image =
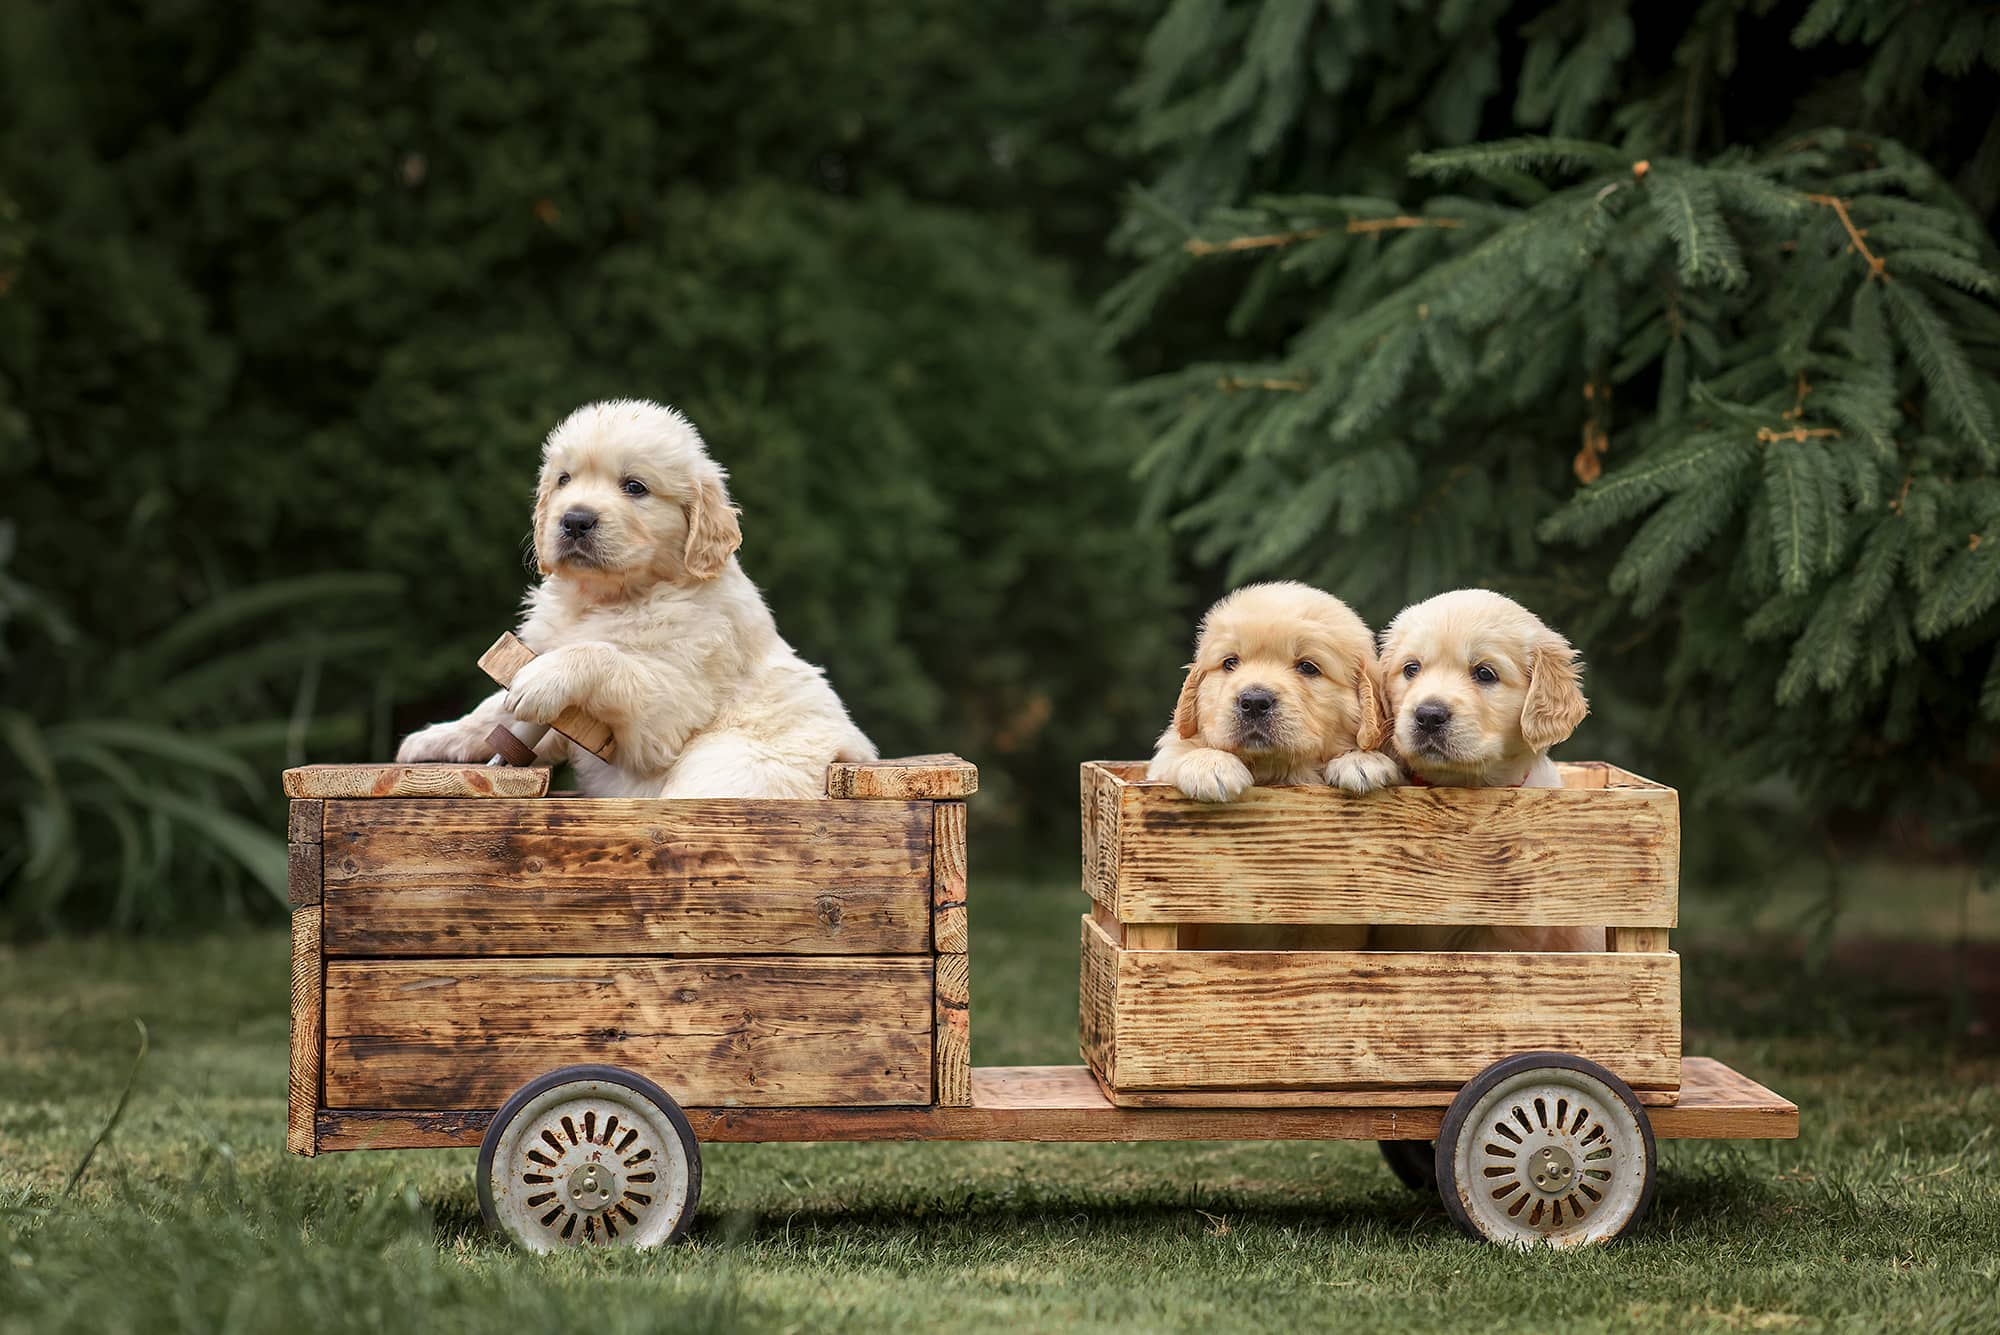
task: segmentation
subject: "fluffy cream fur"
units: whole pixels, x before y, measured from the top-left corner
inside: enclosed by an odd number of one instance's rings
[[[1417,780],[1435,786],[1562,788],[1563,784],[1546,752],[1571,734],[1588,712],[1574,648],[1513,599],[1483,589],[1464,589],[1445,593],[1403,610],[1384,631],[1380,666],[1393,718],[1393,744],[1400,761]],[[1606,942],[1602,927],[1376,927],[1371,942],[1389,948],[1483,950],[1603,950]]]
[[[742,537],[723,471],[707,454],[696,428],[672,408],[623,399],[581,407],[559,424],[546,440],[534,514],[534,547],[543,581],[529,591],[518,635],[541,656],[520,671],[510,691],[495,693],[463,718],[423,729],[404,740],[399,761],[484,761],[488,733],[509,718],[544,724],[575,705],[608,724],[616,740],[616,764],[608,765],[550,732],[538,751],[543,760],[569,759],[585,794],[599,796],[728,797],[823,797],[825,768],[830,761],[874,759],[875,748],[853,723],[821,671],[803,661],[779,635],[769,610],[734,556]]]

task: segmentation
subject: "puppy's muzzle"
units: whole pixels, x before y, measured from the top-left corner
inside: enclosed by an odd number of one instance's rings
[[[1240,745],[1255,747],[1268,746],[1273,743],[1273,728],[1277,721],[1278,698],[1275,692],[1263,687],[1249,687],[1240,692],[1235,700],[1236,730]]]
[[[1417,745],[1424,750],[1443,750],[1448,742],[1452,713],[1449,707],[1440,701],[1432,700],[1419,704],[1412,713]]]
[[[575,508],[565,512],[559,520],[560,528],[557,546],[559,555],[580,558],[587,561],[594,560],[599,516],[597,511],[586,508]]]

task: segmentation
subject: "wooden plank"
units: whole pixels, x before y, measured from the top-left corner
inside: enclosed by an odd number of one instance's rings
[[[1570,925],[1674,926],[1677,919],[1679,852],[1678,795],[1667,789],[1391,789],[1359,799],[1325,788],[1256,788],[1234,803],[1192,802],[1169,785],[1128,781],[1107,773],[1100,782],[1092,876],[1085,888],[1125,922]]]
[[[686,1105],[785,1105],[929,1103],[932,1097],[933,967],[929,957],[764,958],[684,960],[632,958],[433,960],[336,960],[327,962],[325,1104],[332,1108],[446,1109],[497,1104],[534,1075],[572,1063],[605,1062],[649,1076]]]
[[[1115,1059],[1104,1071],[1119,1092],[1456,1087],[1502,1056],[1538,1049],[1566,1050],[1601,1062],[1637,1089],[1675,1090],[1680,1081],[1680,960],[1673,954],[1121,950],[1091,918],[1084,918],[1085,972],[1111,970],[1110,1027],[1115,1035]]]
[[[1443,1113],[1437,1108],[1120,1109],[1111,1104],[1085,1066],[974,1068],[971,1106],[957,1107],[686,1109],[699,1139],[704,1143],[915,1140],[1072,1142],[1229,1140],[1434,1139]],[[1795,1138],[1799,1123],[1796,1106],[1709,1058],[1687,1058],[1687,1084],[1681,1105],[1648,1112],[1658,1139]],[[492,1116],[491,1108],[441,1112],[329,1111],[319,1114],[320,1150],[476,1146]]]
[[[293,843],[288,845],[288,903],[294,909],[304,906],[317,906],[323,902],[323,846],[318,843]]]
[[[711,800],[569,799],[544,801],[455,803],[334,801],[326,809],[327,943],[331,955],[627,954],[920,954],[932,950],[934,892],[932,870],[933,811],[930,803]]]
[[[943,1106],[965,1106],[971,1102],[970,998],[968,957],[961,952],[935,956],[934,1101]]]
[[[965,953],[970,945],[967,918],[968,871],[966,837],[966,808],[963,802],[939,802],[934,804],[934,831],[932,860],[933,912],[933,947],[939,953]]]
[[[1105,948],[1113,939],[1095,917],[1085,917],[1082,930],[1081,951],[1079,1018],[1080,1052],[1087,1064],[1108,1081],[1115,1081],[1117,1053],[1116,1030],[1116,993],[1117,951]]]
[[[836,762],[827,767],[826,796],[837,799],[939,800],[962,799],[978,791],[977,767],[955,755],[939,754],[864,762]]]
[[[288,844],[320,843],[322,836],[324,802],[318,799],[296,799],[289,803]]]
[[[324,1029],[323,1000],[323,962],[320,939],[322,908],[314,905],[298,908],[292,915],[291,985],[287,1149],[293,1153],[310,1157],[316,1152],[315,1117],[321,1097]]]
[[[1124,927],[1122,944],[1126,949],[1175,950],[1178,944],[1178,927],[1174,924],[1128,924]]]
[[[1669,947],[1669,931],[1664,928],[1646,928],[1615,927],[1607,929],[1607,948],[1614,953],[1658,953],[1667,951]]]
[[[1114,1090],[1107,1087],[1106,1095],[1115,1106],[1123,1108],[1290,1108],[1294,1107],[1447,1108],[1461,1086],[1445,1084],[1408,1087],[1373,1086],[1315,1089]],[[1675,1106],[1681,1096],[1679,1090],[1634,1089],[1635,1097],[1650,1110]]]
[[[1120,813],[1125,782],[1106,762],[1087,762],[1082,768],[1084,801],[1088,804],[1082,845],[1083,889],[1095,900],[1113,908],[1116,903],[1120,841]]]
[[[325,799],[440,798],[533,798],[543,796],[549,788],[549,769],[461,764],[385,764],[313,765],[285,770],[282,780],[287,797]]]

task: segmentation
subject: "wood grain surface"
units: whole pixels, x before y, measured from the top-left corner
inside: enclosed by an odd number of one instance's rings
[[[512,802],[330,801],[326,813],[327,948],[330,955],[454,956],[488,954],[918,954],[931,949],[935,896],[931,860],[934,814],[928,802],[738,801],[561,799]]]
[[[312,765],[285,770],[282,783],[287,797],[319,799],[444,798],[536,798],[547,794],[551,772],[547,769],[443,763],[435,764],[382,764]]]
[[[288,827],[288,842],[293,844],[304,843],[320,843],[322,832],[324,801],[317,799],[294,799],[289,804]]]
[[[837,799],[944,800],[967,798],[978,790],[977,767],[955,755],[939,754],[861,762],[836,762],[827,767],[826,796]]]
[[[1359,1089],[1457,1086],[1503,1055],[1542,1048],[1574,1052],[1604,1064],[1637,1089],[1672,1090],[1680,1085],[1680,962],[1675,955],[1285,951],[1165,951],[1121,949],[1091,917],[1084,916],[1082,1012],[1085,1056],[1118,1091]]]
[[[969,947],[967,912],[968,879],[966,809],[963,802],[936,802],[934,806],[934,827],[932,881],[933,891],[933,946],[940,953],[965,953]]]
[[[322,909],[317,904],[298,908],[291,914],[291,993],[287,1147],[291,1153],[309,1156],[315,1154],[315,1114],[321,1103],[324,1026],[323,1005],[323,960],[320,940]]]
[[[292,908],[323,903],[323,889],[322,846],[319,842],[301,843],[288,844],[288,878],[287,893],[288,903]]]
[[[531,1077],[570,1063],[604,1062],[645,1074],[687,1105],[785,1105],[930,1103],[932,1094],[933,968],[930,957],[764,958],[683,960],[611,958],[440,960],[334,960],[326,965],[324,1106],[331,1108],[442,1109],[496,1105]]]
[[[1145,922],[1553,925],[1671,927],[1677,920],[1679,849],[1678,795],[1659,786],[1550,789],[1395,788],[1358,799],[1328,788],[1256,788],[1234,803],[1215,804],[1190,801],[1169,785],[1132,781],[1130,767],[1093,763],[1098,772],[1086,778],[1083,832],[1085,890],[1128,925]],[[1611,778],[1609,767],[1570,767],[1576,778]]]
[[[1433,1139],[1442,1119],[1440,1108],[1121,1109],[1110,1103],[1087,1068],[1080,1066],[975,1068],[971,1076],[972,1103],[966,1107],[685,1109],[702,1142],[881,1141],[908,1140],[1101,1142],[1110,1141]],[[1797,1106],[1711,1058],[1686,1058],[1683,1097],[1676,1107],[1648,1110],[1655,1134],[1660,1139],[1725,1139],[1792,1138],[1798,1134]],[[476,1146],[492,1117],[492,1107],[450,1111],[326,1111],[317,1119],[320,1151]]]
[[[963,953],[948,953],[935,956],[934,1101],[944,1106],[961,1106],[971,1103],[970,1001],[968,956]]]

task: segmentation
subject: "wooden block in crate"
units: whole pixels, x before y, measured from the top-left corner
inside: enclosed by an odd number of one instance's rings
[[[328,960],[325,977],[324,1107],[335,1109],[458,1109],[496,1106],[527,1079],[581,1060],[610,1063],[642,1073],[688,1106],[788,1106],[928,1104],[932,1098],[933,964],[929,957],[765,957],[676,959],[629,957],[591,958],[410,960],[364,959]]]
[[[1670,954],[1437,953],[1433,952],[1133,950],[1120,947],[1092,917],[1082,918],[1081,1036],[1085,1057],[1120,1106],[1203,1106],[1370,1103],[1441,1104],[1489,1063],[1524,1050],[1570,1051],[1602,1063],[1654,1102],[1669,1101],[1681,1078],[1679,958]]]
[[[544,796],[550,787],[549,768],[449,763],[392,763],[303,765],[283,772],[283,789],[292,799],[469,798],[528,798]]]
[[[1670,927],[1677,921],[1679,798],[1673,790],[1603,764],[1563,765],[1564,789],[1395,788],[1358,799],[1327,788],[1255,788],[1235,803],[1207,804],[1186,798],[1170,785],[1145,782],[1143,763],[1088,762],[1082,772],[1083,888],[1121,923],[1421,923]]]
[[[936,816],[930,802],[552,799],[531,801],[327,801],[322,872],[328,955],[452,956],[488,954],[923,954],[931,949],[934,907],[932,852]]]

